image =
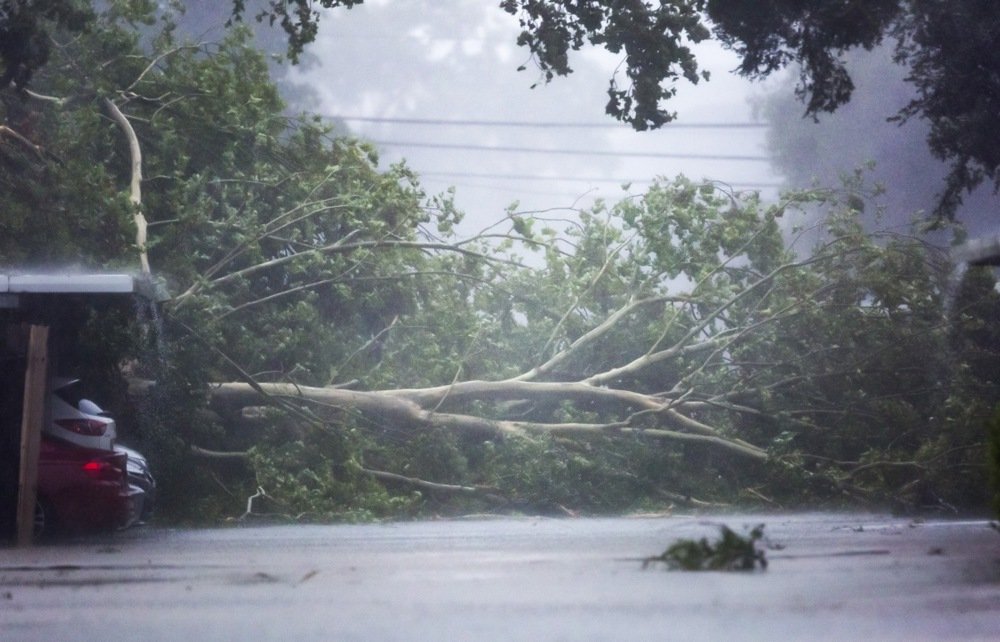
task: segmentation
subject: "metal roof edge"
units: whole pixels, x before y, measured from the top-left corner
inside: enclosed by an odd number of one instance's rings
[[[0,293],[70,293],[93,294],[115,293],[130,294],[136,291],[135,276],[128,274],[53,274],[0,274]]]

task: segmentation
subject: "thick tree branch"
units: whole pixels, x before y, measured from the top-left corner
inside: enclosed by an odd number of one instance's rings
[[[244,451],[216,451],[202,448],[196,445],[191,445],[190,451],[193,456],[206,459],[233,461],[247,461],[249,458],[249,453]]]
[[[555,355],[546,362],[513,379],[519,381],[530,381],[554,371],[558,366],[574,356],[606,334],[631,314],[642,308],[660,305],[670,302],[688,302],[688,298],[680,296],[658,296],[630,302],[616,311],[596,327],[582,335],[566,348]]]
[[[506,434],[521,435],[527,432],[541,432],[584,435],[627,433],[680,442],[704,444],[759,461],[767,459],[766,451],[740,440],[723,437],[711,427],[683,415],[653,397],[632,392],[593,387],[585,384],[516,382],[478,382],[472,381],[423,390],[396,390],[367,392],[328,388],[312,388],[283,383],[214,383],[209,392],[218,402],[248,405],[260,403],[260,393],[275,399],[297,399],[339,410],[356,412],[378,422],[397,426],[438,427],[485,436]],[[665,423],[673,425],[677,430],[658,428],[647,429],[632,427],[628,420],[604,424],[527,422],[491,419],[477,416],[427,410],[425,406],[433,406],[446,397],[451,401],[487,400],[491,401],[532,398],[550,398],[554,395],[559,399],[578,400],[609,400],[639,408],[663,411],[661,415]]]
[[[560,330],[564,325],[569,316],[577,309],[583,296],[587,293],[593,290],[602,277],[607,271],[611,267],[613,259],[623,250],[629,246],[629,241],[624,241],[608,253],[601,267],[593,277],[583,292],[579,293],[575,298],[573,302],[558,321],[550,334],[549,338],[541,351],[543,354],[549,352],[549,347],[556,339]]]
[[[435,406],[445,398],[454,404],[473,400],[494,401],[527,400],[543,400],[547,398],[557,398],[571,401],[612,403],[640,410],[660,410],[665,402],[652,396],[625,390],[592,386],[585,383],[563,382],[537,382],[508,380],[504,381],[463,381],[443,386],[419,389],[400,389],[384,391],[380,394],[404,398],[425,407]]]
[[[141,148],[137,136],[128,119],[121,111],[115,103],[109,99],[104,99],[104,104],[109,113],[124,133],[128,142],[130,157],[131,176],[130,181],[130,201],[133,207],[133,221],[136,227],[136,243],[140,256],[140,262],[142,273],[147,275],[151,272],[148,258],[147,245],[147,222],[142,210],[142,197],[141,193],[142,173],[142,159]]]
[[[499,491],[493,487],[475,486],[468,486],[433,482],[413,477],[405,476],[385,471],[361,468],[361,472],[381,480],[405,484],[434,492],[442,492],[452,494],[465,494],[484,498],[499,503],[509,503],[508,499],[499,495]]]
[[[42,148],[31,141],[15,130],[5,125],[0,125],[0,137],[4,137],[12,139],[22,147],[35,154],[39,160],[45,160],[45,154]]]
[[[691,351],[718,347],[725,339],[725,334],[737,334],[741,330],[737,328],[717,333],[711,338],[699,343],[691,343],[699,334],[705,332],[725,311],[763,286],[771,284],[781,273],[806,266],[826,258],[815,256],[808,259],[782,264],[724,301],[691,328],[669,348],[644,355],[627,364],[593,375],[585,380],[587,384],[602,385],[627,376],[631,376],[657,363],[691,353]]]

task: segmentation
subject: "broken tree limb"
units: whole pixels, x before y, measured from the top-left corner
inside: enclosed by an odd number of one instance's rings
[[[15,130],[5,125],[0,125],[0,137],[12,139],[24,148],[34,153],[39,160],[45,160],[45,155],[42,148]]]
[[[139,253],[142,273],[147,275],[151,273],[147,249],[147,222],[142,210],[141,186],[142,182],[142,154],[138,138],[128,119],[114,102],[109,99],[105,99],[104,104],[109,113],[124,133],[128,142],[130,157],[131,176],[130,183],[130,201],[133,207],[133,221],[136,227],[136,235],[135,240]]]
[[[539,382],[514,380],[498,381],[473,381],[456,382],[448,385],[419,389],[400,389],[384,391],[384,394],[406,399],[423,406],[431,406],[439,403],[445,398],[454,403],[459,403],[471,400],[503,401],[518,400],[538,400],[556,398],[572,401],[590,401],[611,402],[641,410],[658,410],[664,407],[663,400],[641,393],[574,382]]]
[[[631,301],[612,314],[604,321],[594,328],[579,337],[565,349],[555,355],[545,363],[515,378],[515,380],[524,381],[533,380],[555,370],[562,363],[567,361],[585,347],[591,345],[635,311],[654,306],[662,306],[669,302],[688,301],[687,297],[667,296],[659,296],[635,301]]]
[[[196,445],[191,445],[190,450],[191,454],[197,457],[208,459],[218,460],[245,461],[249,459],[249,453],[244,451],[225,452],[221,451],[216,451],[202,448]]]
[[[500,435],[522,435],[529,433],[573,434],[577,436],[622,433],[641,434],[649,438],[698,444],[721,449],[738,456],[759,461],[769,458],[765,450],[744,442],[723,436],[709,426],[685,417],[672,409],[658,414],[675,429],[655,428],[642,429],[633,427],[626,421],[606,423],[552,423],[500,420],[471,415],[427,410],[423,405],[437,401],[448,390],[456,391],[467,400],[504,400],[555,394],[561,399],[594,399],[609,395],[621,401],[621,397],[662,409],[664,403],[651,396],[578,384],[562,384],[519,382],[479,382],[458,383],[426,391],[412,390],[360,391],[331,388],[314,388],[285,383],[245,383],[237,382],[213,384],[208,391],[214,401],[236,405],[260,405],[263,399],[278,402],[300,401],[308,403],[315,409],[357,413],[381,424],[417,428],[437,427],[486,437]]]
[[[509,503],[508,499],[501,496],[498,490],[490,487],[449,484],[434,482],[384,471],[362,468],[360,472],[384,481],[397,482],[432,491],[459,494],[475,495],[499,503]]]
[[[701,500],[690,495],[674,492],[659,488],[653,490],[657,495],[672,502],[682,506],[694,508],[709,509],[717,509],[730,508],[731,504]]]

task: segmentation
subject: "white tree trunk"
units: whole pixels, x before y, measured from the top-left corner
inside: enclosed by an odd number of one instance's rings
[[[135,132],[127,118],[113,101],[105,98],[105,104],[110,114],[122,130],[128,140],[131,168],[130,191],[130,201],[133,206],[133,218],[136,228],[135,242],[140,255],[140,263],[142,274],[147,275],[151,274],[147,250],[147,222],[142,210],[141,186],[142,178],[142,161],[141,148]]]
[[[536,433],[568,434],[581,436],[604,434],[641,434],[651,438],[706,445],[745,458],[764,462],[768,457],[766,451],[746,442],[721,435],[711,427],[684,416],[654,397],[623,390],[615,390],[578,383],[541,383],[510,381],[492,382],[472,381],[439,388],[373,391],[356,391],[337,388],[320,388],[281,383],[216,383],[209,388],[213,400],[238,406],[261,405],[261,394],[276,399],[307,401],[312,409],[326,407],[329,411],[350,410],[382,423],[419,428],[438,427],[485,436]],[[649,429],[632,426],[627,419],[620,422],[604,424],[574,423],[549,423],[501,420],[435,410],[445,395],[450,401],[469,400],[555,399],[615,401],[638,412],[655,412],[662,427]]]

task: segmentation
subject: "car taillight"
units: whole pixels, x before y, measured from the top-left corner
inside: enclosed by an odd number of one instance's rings
[[[100,436],[104,435],[107,429],[107,423],[91,419],[76,418],[72,419],[60,419],[55,421],[56,424],[65,429],[78,434],[88,436]]]
[[[92,460],[85,463],[82,467],[84,473],[93,479],[107,481],[119,481],[122,477],[122,469],[114,464],[113,462],[101,460]]]

